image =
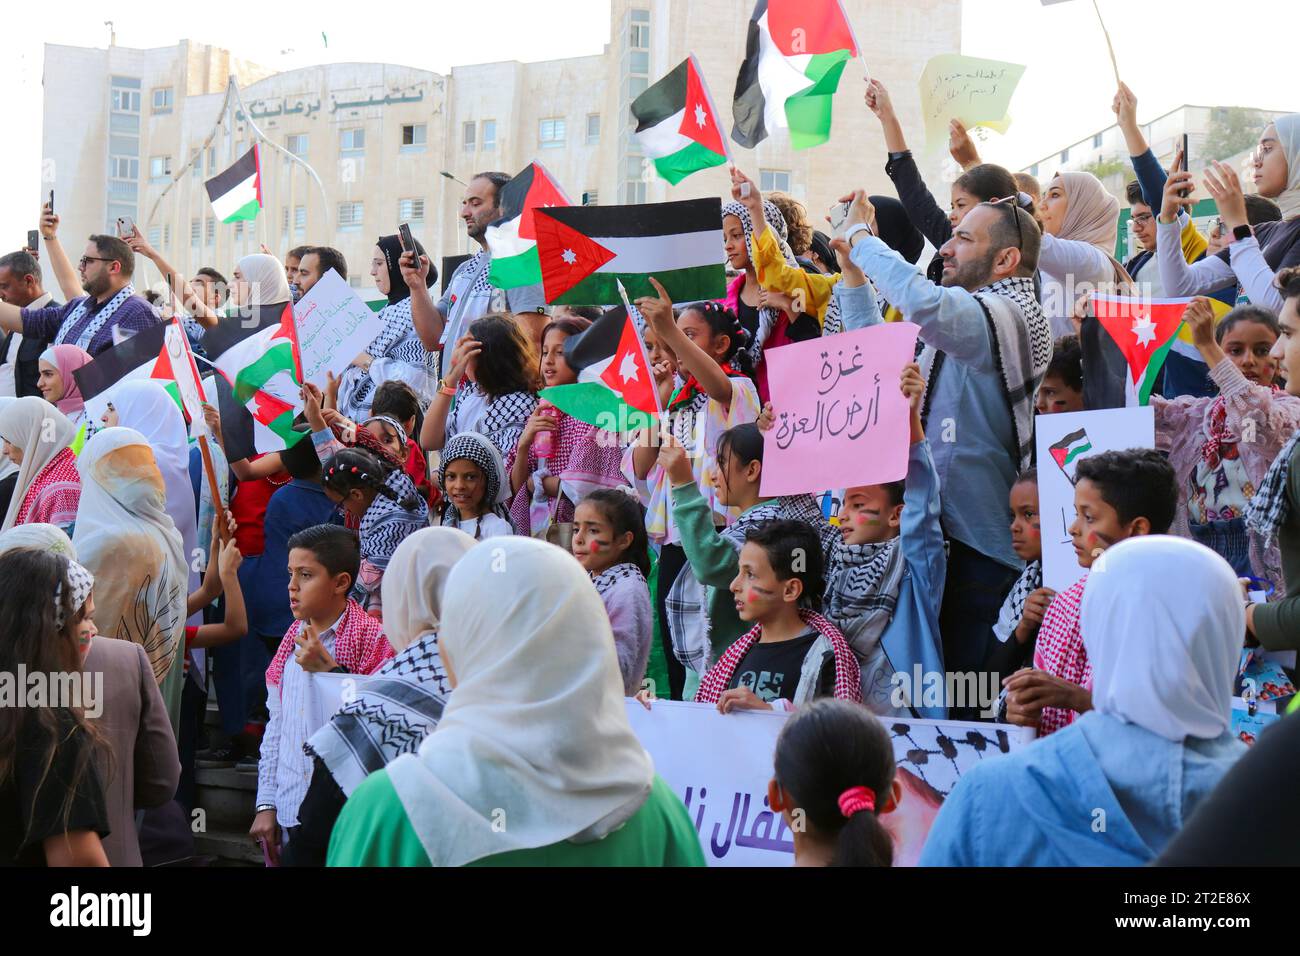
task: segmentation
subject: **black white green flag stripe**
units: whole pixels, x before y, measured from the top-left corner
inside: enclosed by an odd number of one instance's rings
[[[537,253],[533,214],[535,209],[570,206],[570,201],[562,189],[541,163],[533,162],[502,188],[500,206],[503,217],[488,227],[485,238],[492,258],[488,278],[490,283],[499,288],[507,289],[540,284],[542,279]]]
[[[536,211],[537,248],[546,300],[549,304],[614,305],[622,303],[617,282],[622,281],[630,298],[656,294],[647,277],[652,275],[664,285],[674,303],[720,298],[726,293],[720,199],[716,197],[678,202],[616,206],[574,206]]]
[[[651,158],[660,176],[675,185],[691,173],[727,163],[728,156],[717,113],[695,57],[691,56],[635,99],[630,107],[637,126],[634,134],[643,154]]]
[[[225,223],[255,219],[262,205],[262,194],[260,176],[260,157],[258,144],[254,145],[230,167],[204,183],[216,217]]]

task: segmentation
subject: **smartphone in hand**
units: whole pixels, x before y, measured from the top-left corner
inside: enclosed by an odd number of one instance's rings
[[[53,214],[55,210],[54,207],[54,191],[52,188],[50,191],[48,205],[50,214]]]
[[[410,252],[413,257],[413,266],[418,269],[420,266],[419,255],[410,227],[408,223],[401,223],[399,226],[399,240],[404,252]]]
[[[119,238],[126,239],[131,237],[134,232],[134,222],[132,217],[118,217],[117,224]]]
[[[1180,171],[1188,171],[1188,136],[1185,132],[1181,138],[1181,148],[1178,165]],[[1190,193],[1190,189],[1181,189],[1179,193],[1180,198],[1186,198]]]
[[[829,218],[833,234],[837,239],[843,236],[844,228],[848,215],[851,203],[847,202],[842,202],[832,206],[829,212]]]
[[[39,247],[39,230],[29,230],[27,234],[27,244],[26,248],[35,252]]]

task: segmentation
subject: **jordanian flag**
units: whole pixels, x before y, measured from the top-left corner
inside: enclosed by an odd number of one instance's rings
[[[230,167],[211,179],[204,182],[215,216],[225,223],[255,219],[262,206],[259,147],[256,143]]]
[[[578,383],[544,388],[539,396],[576,419],[614,433],[655,426],[661,410],[645,345],[627,309],[620,307],[607,312],[586,330],[565,343],[566,360],[571,368],[578,370]]]
[[[1075,472],[1078,459],[1091,450],[1092,446],[1084,428],[1080,429],[1065,436],[1058,442],[1050,446],[1049,450],[1052,457],[1071,483],[1075,483]]]
[[[846,61],[860,52],[854,34],[839,0],[758,0],[749,25],[746,54],[738,75],[733,106],[734,125],[731,138],[750,149],[780,128],[788,128],[794,149],[808,148],[826,142],[830,136],[832,102]]]
[[[631,105],[631,111],[638,124],[634,134],[642,152],[653,159],[655,167],[661,177],[675,185],[691,173],[727,163],[728,157],[717,113],[695,58],[693,54],[669,74],[642,93]]]
[[[85,401],[87,420],[98,424],[119,386],[128,381],[153,379],[163,386],[177,403],[196,436],[204,431],[200,403],[206,400],[183,329],[177,320],[149,326],[102,353],[93,361],[72,372]]]
[[[1151,299],[1095,294],[1092,298],[1093,313],[1123,354],[1129,373],[1126,379],[1126,406],[1147,405],[1161,368],[1183,324],[1183,315],[1191,298]]]
[[[538,258],[533,210],[540,208],[565,207],[572,205],[566,195],[542,164],[533,162],[503,187],[500,202],[502,218],[489,226],[486,232],[486,241],[492,258],[488,276],[489,282],[498,288],[507,289],[540,284],[542,276]]]
[[[615,206],[578,206],[535,211],[537,246],[546,301],[551,304],[590,305],[614,305],[622,303],[618,285],[621,280],[631,298],[656,294],[647,277],[652,275],[666,288],[674,303],[720,298],[726,293],[720,199],[714,198],[665,203]]]
[[[293,431],[292,421],[303,405],[300,393],[302,385],[301,365],[292,308],[287,303],[281,313],[262,309],[260,327],[235,340],[217,343],[210,336],[204,341],[214,365],[229,387],[228,395],[236,411],[243,411],[252,417],[251,439],[255,451],[265,453],[282,450],[300,440],[303,433]],[[227,454],[231,461],[238,459],[227,434]],[[228,405],[223,401],[221,409],[224,433]],[[240,325],[234,322],[222,325]]]

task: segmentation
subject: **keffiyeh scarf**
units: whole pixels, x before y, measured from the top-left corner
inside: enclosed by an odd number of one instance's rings
[[[349,599],[335,631],[332,655],[338,665],[350,673],[367,675],[372,673],[388,658],[392,656],[392,647],[383,633],[382,623],[366,614],[356,601]],[[282,681],[284,668],[290,655],[296,649],[296,638],[303,623],[296,620],[289,628],[266,672],[266,681],[269,687],[279,688]]]
[[[1247,527],[1262,538],[1266,547],[1271,546],[1276,540],[1281,528],[1288,518],[1290,508],[1287,495],[1292,458],[1300,441],[1300,433],[1296,433],[1284,446],[1265,475],[1246,509],[1245,520]]]
[[[15,524],[20,525],[28,523],[47,523],[66,529],[73,527],[77,516],[80,498],[81,481],[74,452],[69,448],[64,448],[41,471],[24,496],[15,517]]]
[[[376,671],[372,679],[361,684],[356,697],[344,704],[326,724],[304,745],[307,753],[322,760],[345,795],[349,796],[367,775],[381,769],[402,754],[415,752],[440,719],[450,690],[439,654],[437,634],[430,632],[411,644]]]
[[[1042,560],[1035,560],[1027,563],[1024,569],[1013,585],[1000,610],[998,619],[993,628],[994,633],[1000,643],[1004,643],[1009,640],[1023,615],[1025,603],[1029,595],[1042,586]]]
[[[136,294],[133,285],[129,283],[103,306],[80,334],[75,342],[69,343],[68,338],[72,330],[85,316],[93,297],[88,295],[82,298],[73,310],[62,323],[54,339],[53,345],[73,344],[84,350],[88,350],[90,343],[121,305]]]
[[[794,268],[800,267],[787,242],[788,231],[786,221],[777,206],[769,200],[763,200],[764,219],[778,238],[778,245],[786,264]],[[779,320],[781,312],[770,308],[759,308],[758,330],[746,347],[756,367],[761,358],[763,346]],[[722,205],[721,212],[723,217],[734,216],[741,221],[751,265],[755,259],[754,245],[756,240],[753,223],[745,206],[738,201],[733,200]],[[737,282],[734,287],[737,298],[743,282]],[[733,302],[730,307],[736,308]]]
[[[1080,619],[1080,607],[1088,576],[1086,575],[1072,586],[1056,595],[1048,606],[1036,642],[1033,661],[1036,668],[1080,686],[1091,686],[1092,670],[1081,634]],[[1074,711],[1044,706],[1041,712],[1039,727],[1039,737],[1045,736],[1073,723]]]
[[[621,471],[622,448],[594,426],[560,412],[554,434],[553,453],[547,460],[547,474],[557,476],[577,498],[561,497],[548,512],[546,524],[553,520],[560,523],[573,521],[576,501],[594,489],[619,487],[626,484]],[[508,511],[515,528],[528,529],[533,523],[530,512],[532,498],[524,485],[513,497]],[[528,453],[528,469],[530,474],[538,475],[540,462],[533,446]],[[507,457],[505,472],[510,474],[518,450],[516,446]]]
[[[516,447],[529,418],[533,414],[538,400],[536,395],[526,392],[514,392],[489,399],[477,383],[467,380],[461,383],[452,413],[452,430],[458,434],[465,431],[477,432],[492,441],[503,457]],[[480,409],[472,422],[462,419],[461,411],[466,406]]]
[[[396,500],[381,493],[376,495],[360,522],[359,533],[362,559],[380,569],[385,568],[397,547],[408,535],[428,525],[428,505],[419,497],[414,485],[403,471],[393,470],[383,484],[396,495]],[[402,504],[403,500],[414,500],[416,506],[410,510]]]
[[[645,585],[645,578],[639,567],[629,562],[624,562],[613,566],[602,572],[592,575],[592,582],[598,592],[602,597],[622,579],[632,578]]]
[[[801,608],[799,615],[802,621],[821,636],[813,645],[805,661],[805,674],[801,676],[794,704],[801,704],[811,699],[815,689],[815,679],[809,680],[809,660],[816,662],[818,671],[826,645],[833,652],[835,663],[834,698],[861,703],[860,678],[860,667],[852,651],[839,630],[823,616],[812,611]],[[701,703],[717,703],[721,695],[728,687],[736,670],[752,646],[762,638],[762,625],[757,623],[748,633],[731,645],[718,661],[703,677],[695,701]]]
[[[366,349],[366,353],[374,359],[390,358],[406,364],[421,367],[431,376],[436,375],[436,353],[426,351],[414,328],[411,312],[410,296],[387,306],[379,313],[385,324],[380,332]],[[340,406],[354,412],[367,409],[377,386],[367,370],[351,366],[345,371],[340,388]]]
[[[503,492],[507,478],[502,460],[496,446],[484,435],[474,432],[461,432],[449,441],[441,452],[437,478],[439,488],[446,497],[445,477],[447,466],[457,460],[468,460],[480,469],[485,477],[485,489],[481,510],[483,514],[495,514],[513,524],[510,513],[502,502]],[[461,528],[461,518],[457,508],[448,498],[443,507],[441,526],[446,527]]]
[[[1008,405],[1012,413],[1013,440],[1018,453],[1014,466],[1018,472],[1030,466],[1033,452],[1034,403],[1037,390],[1053,354],[1053,341],[1050,323],[1034,293],[1034,281],[1030,278],[1011,277],[1001,280],[974,293],[988,320],[993,344],[995,365],[999,371]],[[922,420],[927,422],[931,398],[945,356],[927,346],[921,362],[927,381]]]
[[[874,653],[886,628],[894,616],[906,564],[900,542],[897,537],[885,543],[852,545],[841,543],[836,550],[827,575],[826,615],[842,629],[859,661],[865,661]]]
[[[94,584],[93,575],[85,568],[70,557],[67,561],[66,573],[70,588],[71,605],[74,612],[80,609],[91,595]],[[56,585],[54,596],[55,614],[55,628],[61,630],[66,622],[62,605],[63,583],[61,579]]]

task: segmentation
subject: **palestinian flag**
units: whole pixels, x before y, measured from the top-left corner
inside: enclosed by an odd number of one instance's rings
[[[860,52],[854,34],[839,0],[758,0],[749,25],[746,54],[738,75],[733,104],[734,125],[731,139],[750,149],[780,128],[788,128],[795,150],[819,145],[829,139],[833,99],[846,61]]]
[[[300,440],[303,434],[292,429],[293,419],[302,407],[300,392],[302,383],[301,366],[292,307],[286,303],[283,310],[261,309],[257,329],[244,329],[241,322],[223,323],[220,330],[228,333],[219,342],[210,334],[204,341],[213,363],[229,390],[219,388],[223,426],[227,441],[227,456],[232,461],[252,454],[246,449],[234,450],[225,422],[229,417],[251,416],[251,442],[255,452],[266,453],[282,450]]]
[[[720,199],[712,198],[667,203],[614,206],[578,206],[535,211],[537,246],[546,301],[550,304],[591,305],[616,305],[622,302],[618,286],[621,280],[631,298],[656,294],[647,277],[652,275],[666,288],[674,303],[720,298],[726,293]]]
[[[1126,406],[1147,405],[1161,368],[1183,324],[1183,315],[1191,298],[1163,299],[1145,299],[1112,295],[1094,294],[1092,298],[1093,313],[1124,356],[1128,369],[1125,385]]]
[[[87,420],[97,424],[111,402],[116,389],[126,381],[151,379],[159,381],[177,403],[196,436],[205,429],[199,402],[206,401],[183,329],[177,320],[156,324],[138,332],[102,353],[93,361],[72,372],[85,401]]]
[[[608,311],[580,335],[572,336],[565,344],[565,357],[571,368],[578,370],[578,380],[575,384],[555,386],[541,390],[540,397],[576,419],[614,433],[655,426],[661,411],[650,364],[644,343],[627,309],[620,307]]]
[[[1091,444],[1085,429],[1080,429],[1065,436],[1059,441],[1050,446],[1050,454],[1067,478],[1074,484],[1077,460],[1092,449]]]
[[[230,167],[211,179],[205,181],[205,186],[216,217],[225,223],[256,219],[262,205],[259,147],[256,143]]]
[[[695,58],[693,54],[675,69],[636,98],[630,107],[637,124],[634,136],[643,153],[652,158],[659,175],[674,186],[693,172],[727,163],[728,156],[717,113]]]
[[[566,207],[571,205],[566,195],[542,164],[533,162],[502,188],[501,199],[502,218],[487,227],[486,238],[491,259],[488,277],[490,283],[497,288],[507,289],[540,284],[542,276],[538,258],[533,210],[539,208]]]

